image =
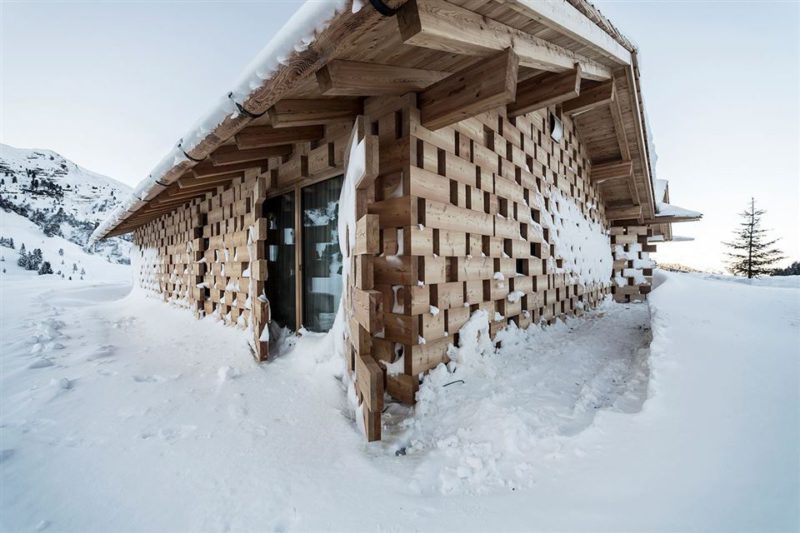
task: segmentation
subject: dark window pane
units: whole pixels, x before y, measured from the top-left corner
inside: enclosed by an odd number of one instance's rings
[[[268,269],[268,280],[266,284],[266,294],[269,301],[272,320],[281,327],[287,327],[292,330],[296,330],[296,283],[295,262],[296,258],[295,235],[295,203],[294,192],[266,200],[264,207],[264,215],[267,219],[268,229],[266,247],[266,253]]]

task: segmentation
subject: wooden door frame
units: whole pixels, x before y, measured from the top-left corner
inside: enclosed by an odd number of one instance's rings
[[[308,187],[344,175],[340,170],[334,170],[317,179],[301,181],[289,188],[280,189],[267,196],[267,199],[292,193],[294,197],[294,235],[295,255],[294,259],[295,271],[295,320],[296,332],[303,326],[303,313],[304,309],[303,290],[303,243],[302,208],[303,189]],[[269,242],[264,244],[269,247]]]

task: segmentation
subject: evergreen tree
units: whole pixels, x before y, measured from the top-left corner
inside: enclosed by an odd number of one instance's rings
[[[59,256],[64,256],[64,252],[63,248],[59,248],[58,252]],[[63,265],[63,260],[62,263]]]
[[[39,269],[38,270],[38,274],[41,275],[49,274],[53,274],[53,271],[49,262],[47,261],[43,261]]]
[[[800,275],[800,261],[795,261],[789,266],[783,269],[777,269],[772,272],[772,276],[789,276]]]
[[[750,207],[740,214],[743,220],[740,224],[740,228],[734,232],[735,238],[732,242],[722,242],[732,250],[726,254],[730,257],[728,270],[734,275],[745,276],[749,278],[758,277],[772,272],[771,265],[783,258],[780,250],[774,247],[777,240],[768,240],[766,236],[767,231],[761,227],[761,219],[766,211],[755,208],[755,201],[751,198]]]
[[[23,268],[28,269],[29,261],[29,255],[26,251],[24,243],[23,243],[19,251],[19,257],[17,262],[18,266]]]
[[[29,270],[38,270],[41,265],[43,261],[43,257],[41,249],[35,248],[32,253],[30,259]]]

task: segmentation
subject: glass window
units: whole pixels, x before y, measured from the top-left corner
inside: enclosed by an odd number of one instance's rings
[[[266,283],[266,294],[269,301],[272,320],[282,327],[286,327],[292,330],[296,330],[296,280],[295,265],[296,257],[295,234],[295,193],[289,193],[266,200],[264,207],[264,215],[267,219],[268,228],[266,246],[266,254],[268,270],[268,279]]]
[[[338,203],[344,177],[340,176],[302,188],[302,268],[303,326],[310,331],[321,332],[331,330],[342,294],[342,259],[338,239]]]

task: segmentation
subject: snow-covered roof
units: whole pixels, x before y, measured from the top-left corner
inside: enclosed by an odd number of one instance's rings
[[[208,144],[218,145],[221,137],[228,138],[235,132],[236,124],[243,126],[247,118],[246,103],[267,87],[288,64],[291,57],[307,50],[324,31],[340,16],[347,12],[358,13],[366,3],[362,0],[307,0],[244,70],[229,92],[219,98],[215,104],[178,141],[145,178],[135,188],[130,198],[97,227],[90,238],[90,243],[102,238],[180,178],[183,173],[209,154]],[[635,61],[635,48],[595,7],[585,0],[569,0],[569,3],[631,53]],[[651,142],[650,136],[643,117],[643,127],[647,140]],[[648,153],[647,158],[651,170],[653,166],[653,153]],[[639,69],[635,69],[637,79]]]
[[[668,180],[662,179],[654,179],[654,194],[657,205],[664,202],[668,200],[666,196],[668,185]]]
[[[167,154],[135,188],[130,198],[97,227],[90,238],[90,243],[102,238],[130,215],[163,190],[169,183],[161,180],[177,165],[191,161],[187,155],[228,118],[235,118],[241,114],[239,107],[252,95],[270,81],[280,68],[293,53],[305,50],[315,40],[315,35],[325,29],[336,16],[350,5],[354,13],[364,5],[358,0],[311,0],[304,3],[244,70],[229,92],[220,98],[181,138]]]

